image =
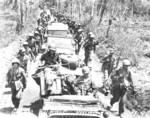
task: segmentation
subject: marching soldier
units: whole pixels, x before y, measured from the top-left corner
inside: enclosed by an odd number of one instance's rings
[[[84,61],[86,66],[88,66],[88,63],[91,59],[91,53],[94,49],[94,52],[97,44],[98,46],[98,42],[94,41],[95,37],[93,33],[90,32],[86,42],[85,42],[83,46],[85,51],[85,60]]]
[[[110,50],[108,55],[103,58],[102,61],[102,69],[101,69],[104,75],[104,79],[108,79],[109,76],[113,70],[115,65],[115,59],[113,55],[114,55],[114,51],[112,50]]]
[[[76,54],[80,54],[79,53],[84,39],[83,32],[82,28],[81,30],[80,28],[76,34],[75,38],[76,46]]]
[[[12,66],[9,70],[7,74],[7,82],[8,86],[9,86],[11,87],[12,97],[11,96],[12,102],[15,108],[18,108],[19,107],[19,103],[21,98],[20,99],[21,95],[21,94],[26,87],[26,76],[23,68],[20,67],[20,62],[16,57],[12,62]]]
[[[27,68],[28,64],[32,61],[35,61],[35,57],[33,53],[29,47],[28,42],[24,42],[23,45],[24,51],[25,49],[24,54],[24,58],[23,56],[24,62],[24,66],[25,72],[27,72]]]
[[[38,52],[37,53],[36,46],[36,40],[34,36],[34,34],[29,34],[27,38],[28,45],[35,57],[36,57]]]
[[[130,73],[129,67],[131,64],[131,63],[128,59],[124,59],[123,61],[123,65],[120,69],[115,71],[111,74],[112,88],[112,94],[113,96],[110,102],[110,104],[112,107],[114,103],[118,101],[119,101],[119,116],[121,116],[121,115],[124,111],[124,103],[123,98],[128,88],[133,88],[133,84],[131,72]]]
[[[112,73],[115,68],[114,69],[115,65],[115,60],[114,55],[113,57],[114,51],[112,50],[110,50],[108,55],[103,58],[102,61],[102,66],[101,70],[103,74],[104,78],[103,76],[103,88],[105,92],[105,96],[106,95],[109,93],[109,89],[110,90],[107,82],[108,82],[110,74]]]

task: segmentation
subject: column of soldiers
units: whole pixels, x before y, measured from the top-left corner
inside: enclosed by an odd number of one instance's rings
[[[109,111],[110,110],[115,102],[119,101],[119,114],[117,115],[121,116],[124,111],[124,103],[123,98],[126,92],[131,88],[133,89],[133,86],[132,75],[129,69],[129,68],[131,65],[131,63],[129,59],[123,59],[122,61],[122,65],[119,69],[117,68],[118,64],[116,63],[118,63],[114,57],[114,50],[110,50],[108,55],[104,56],[102,59],[102,72],[104,76],[104,81],[103,86],[105,90],[105,95],[107,95],[109,90],[112,95],[113,96],[110,101],[110,106],[108,106]],[[76,43],[76,54],[79,54],[81,48],[83,48],[85,52],[85,59],[84,61],[86,66],[88,66],[88,62],[90,61],[91,57],[91,52],[96,50],[96,45],[98,45],[98,41],[95,40],[95,37],[93,33],[91,32],[90,31],[86,37],[85,34],[81,25],[72,20],[65,16],[61,14],[56,14],[58,21],[68,24],[70,31],[74,36],[74,39]],[[85,67],[84,67],[82,71],[83,72],[83,76],[79,77],[75,83],[75,87],[78,91],[86,82],[87,89],[86,87],[86,89],[90,91],[93,89],[92,84],[92,83],[90,80],[90,75],[89,68]],[[111,84],[110,82],[108,86],[108,82],[107,84],[108,79],[110,81],[111,79]],[[76,84],[78,87],[76,88]]]
[[[42,48],[42,46],[46,39],[44,36],[45,32],[46,32],[46,28],[48,24],[49,19],[51,14],[49,13],[45,10],[44,9],[42,13],[41,11],[40,17],[37,21],[38,27],[36,28],[35,29],[34,33],[30,33],[26,38],[26,40],[22,45],[20,48],[19,52],[17,54],[16,59],[15,57],[12,61],[12,66],[9,70],[7,74],[7,82],[6,86],[11,88],[12,94],[12,102],[15,108],[14,110],[18,108],[19,106],[20,101],[22,92],[23,92],[26,87],[26,79],[28,75],[28,66],[31,61],[35,61],[36,58],[38,54]]]
[[[17,58],[12,61],[12,67],[9,71],[7,75],[8,77],[8,85],[11,86],[12,94],[12,100],[15,107],[16,108],[18,108],[20,99],[18,94],[19,92],[24,90],[26,86],[26,77],[28,61],[32,61],[36,59],[36,57],[40,52],[40,50],[44,49],[42,57],[41,58],[42,63],[44,60],[44,65],[52,65],[58,63],[59,63],[59,57],[56,53],[55,45],[54,47],[50,45],[48,49],[44,48],[43,49],[43,44],[46,42],[46,38],[44,35],[46,32],[46,28],[50,19],[51,19],[51,14],[45,10],[41,13],[41,14],[39,19],[37,20],[38,26],[35,30],[33,34],[28,34],[26,42],[23,43],[23,46],[18,53]],[[83,48],[85,52],[85,57],[84,62],[86,67],[84,67],[82,71],[84,75],[80,77],[74,82],[74,86],[77,91],[81,92],[83,86],[82,85],[86,84],[86,92],[90,92],[93,90],[91,78],[90,71],[88,67],[88,64],[91,59],[91,54],[93,50],[94,53],[96,49],[96,45],[98,45],[98,41],[96,40],[95,36],[92,32],[88,32],[86,36],[81,25],[77,23],[69,18],[61,14],[56,13],[55,16],[58,22],[62,22],[68,24],[70,32],[74,35],[74,39],[76,43],[76,54],[80,54],[79,53],[82,47]],[[113,57],[114,52],[111,50],[109,54],[105,57],[102,60],[102,71],[104,75],[104,81],[111,79],[111,89],[111,93],[113,96],[110,103],[109,109],[111,109],[111,107],[115,102],[119,101],[119,115],[120,115],[124,112],[123,105],[123,98],[128,88],[129,87],[133,87],[133,85],[131,73],[128,68],[131,64],[129,60],[127,59],[123,60],[123,65],[119,70],[114,67],[115,63],[115,59]],[[107,93],[107,91],[110,87],[106,87],[104,82],[104,87]],[[87,93],[84,94],[87,95]]]
[[[105,90],[105,95],[107,95],[109,90],[112,95],[113,96],[110,101],[110,106],[108,106],[108,110],[112,110],[111,109],[114,103],[119,101],[119,111],[118,115],[121,116],[124,111],[124,103],[123,98],[128,90],[132,89],[134,91],[133,83],[132,79],[132,75],[130,69],[131,64],[130,60],[126,58],[122,60],[122,65],[120,68],[116,68],[118,67],[118,63],[116,59],[114,57],[114,52],[116,52],[112,49],[111,49],[108,54],[102,58],[102,70],[104,77],[104,81],[103,86]],[[83,29],[80,24],[78,24],[74,21],[69,20],[71,19],[64,18],[64,16],[63,15],[59,15],[59,17],[61,20],[65,20],[69,27],[70,31],[74,36],[77,48],[76,53],[77,55],[80,51],[81,47],[83,47],[85,51],[85,59],[84,61],[86,66],[88,66],[88,62],[90,61],[91,52],[96,50],[96,45],[98,45],[98,43],[95,39],[95,37],[93,33],[91,32],[90,31],[86,37],[85,36],[83,30]],[[82,86],[81,81],[87,81],[82,83],[88,83],[87,87],[87,91],[88,90],[94,89],[93,88],[89,79],[90,75],[89,73],[89,69],[87,68],[83,68],[83,76],[81,76],[79,80],[78,78],[77,81],[75,85],[79,85],[78,89],[80,89]],[[108,81],[111,81],[111,84],[110,82],[108,86]],[[86,78],[87,77],[88,79],[84,79],[82,78]]]

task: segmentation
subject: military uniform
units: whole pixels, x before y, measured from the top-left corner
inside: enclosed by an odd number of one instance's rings
[[[102,66],[101,71],[103,72],[104,76],[104,81],[107,80],[114,68],[115,64],[115,59],[112,54],[110,55],[109,53],[109,55],[103,58],[102,61]]]
[[[51,50],[42,55],[41,60],[41,61],[45,61],[45,65],[52,65],[57,64],[58,61],[59,63],[59,56],[54,52],[56,51]]]
[[[94,87],[93,89],[92,77],[90,73],[90,71],[88,67],[86,66],[82,68],[82,71],[83,75],[76,79],[74,83],[75,87],[75,90],[77,94],[86,95],[90,94],[91,92],[92,94]]]
[[[12,69],[14,68],[9,69],[8,73],[7,74],[7,80],[8,84],[11,88],[12,96],[11,98],[13,103],[16,109],[17,108],[19,107],[20,98],[17,98],[17,96],[18,92],[22,92],[23,90],[26,86],[26,80],[25,73],[23,69],[24,68],[18,67],[18,69],[16,70]]]
[[[86,78],[84,76],[80,76],[82,77],[77,78],[77,81],[75,83],[76,88],[75,89],[78,94],[85,95],[89,95],[87,94],[92,92],[92,84],[91,77],[90,76]]]
[[[80,31],[76,34],[75,38],[76,48],[76,54],[79,54],[81,48],[84,38],[82,31]]]
[[[89,60],[90,62],[91,54],[92,50],[95,50],[95,46],[98,45],[98,42],[94,41],[93,37],[89,36],[91,37],[88,37],[86,42],[85,43],[83,47],[84,47],[85,53],[85,60],[84,61],[87,67]]]
[[[120,69],[115,71],[111,74],[112,87],[111,92],[113,96],[113,98],[112,98],[110,103],[112,107],[112,105],[116,102],[119,101],[119,114],[122,114],[124,111],[124,103],[123,98],[126,92],[127,88],[133,86],[132,78],[131,76],[131,72],[128,70],[126,70],[123,68]]]

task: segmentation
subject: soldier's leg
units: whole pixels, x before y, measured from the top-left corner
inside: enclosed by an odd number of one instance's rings
[[[11,96],[12,102],[15,108],[18,108],[19,107],[20,99],[18,99],[16,98],[17,92],[14,87],[13,89],[12,87],[11,92],[12,90],[12,98]]]
[[[110,102],[111,106],[116,102],[119,101],[121,94],[120,86],[118,85],[117,85],[113,87],[112,90],[112,95],[113,97]]]
[[[122,88],[121,86],[121,96],[120,94],[121,97],[119,103],[119,115],[121,115],[124,111],[124,102],[123,98],[126,92],[126,89],[124,85]]]
[[[124,105],[123,98],[121,96],[119,103],[119,115],[121,115],[124,111]]]
[[[85,50],[85,57],[84,62],[87,67],[88,61],[88,52],[89,51]]]

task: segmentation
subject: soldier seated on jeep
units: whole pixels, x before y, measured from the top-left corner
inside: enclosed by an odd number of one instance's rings
[[[47,52],[42,55],[40,60],[45,64],[43,65],[54,65],[58,63],[59,61],[59,57],[56,53],[56,49],[55,46],[49,45],[48,48]]]

